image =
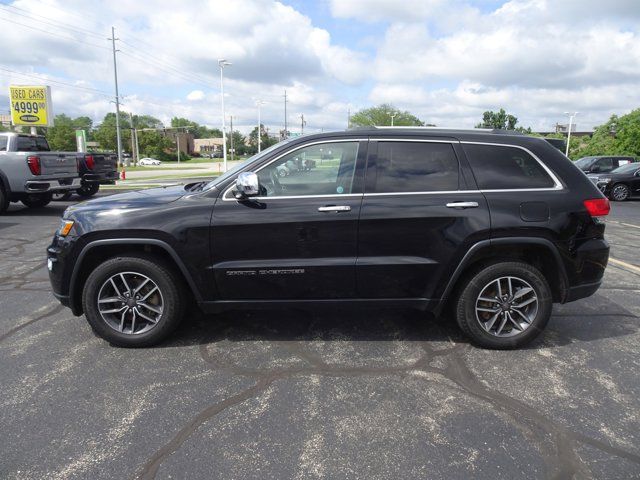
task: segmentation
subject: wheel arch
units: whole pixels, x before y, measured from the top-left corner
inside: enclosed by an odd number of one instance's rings
[[[496,261],[521,261],[536,267],[545,277],[551,288],[554,302],[564,302],[567,295],[569,284],[564,264],[557,248],[550,240],[538,237],[505,237],[481,241],[473,245],[467,252],[451,276],[436,309],[436,315],[440,314],[451,300],[455,298],[462,281],[468,274]]]
[[[175,270],[184,281],[187,288],[198,303],[202,301],[201,294],[186,267],[176,252],[169,244],[162,240],[150,238],[124,238],[122,239],[103,239],[91,241],[83,247],[75,261],[69,284],[69,303],[74,315],[82,315],[82,290],[91,270],[108,258],[120,255],[135,254],[144,254],[159,257]]]

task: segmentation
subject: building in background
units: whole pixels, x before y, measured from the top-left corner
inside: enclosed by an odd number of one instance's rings
[[[0,114],[0,125],[2,125],[4,127],[11,127],[11,116],[8,114]]]
[[[208,155],[217,152],[221,152],[223,147],[223,138],[205,138],[201,139],[194,139],[194,153],[202,155]]]

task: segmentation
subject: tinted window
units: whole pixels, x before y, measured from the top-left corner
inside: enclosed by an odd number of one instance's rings
[[[585,157],[580,159],[575,162],[575,165],[582,169],[587,167],[594,161],[593,157]]]
[[[465,144],[464,148],[480,189],[510,189],[541,188],[554,187],[554,182],[541,165],[529,154],[524,150],[514,147],[486,145],[479,145]]]
[[[632,162],[634,163],[628,163],[621,166],[613,170],[611,173],[632,173],[636,171],[634,170],[640,169],[640,163],[636,162]]]
[[[6,151],[8,142],[8,137],[4,136],[0,136],[0,151]]]
[[[612,158],[602,158],[597,161],[592,168],[593,171],[602,172],[607,172],[611,171],[614,167],[613,160]]]
[[[17,141],[17,151],[27,152],[44,151],[49,151],[49,147],[46,141],[43,137],[18,136]]]
[[[333,195],[351,193],[358,148],[358,142],[337,142],[312,145],[298,149],[277,160],[261,170],[257,172],[260,183],[263,188],[263,196]]]
[[[379,142],[376,164],[376,176],[374,192],[381,193],[437,191],[458,190],[459,165],[452,145],[447,143],[409,142]]]

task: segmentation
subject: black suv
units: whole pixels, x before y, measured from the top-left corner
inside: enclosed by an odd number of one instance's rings
[[[96,333],[117,346],[145,346],[161,341],[178,325],[187,305],[196,304],[206,313],[232,308],[307,306],[356,304],[414,307],[436,315],[451,311],[463,331],[478,345],[494,348],[513,348],[532,341],[549,321],[553,302],[568,302],[593,294],[600,286],[609,255],[602,218],[609,213],[608,200],[571,161],[545,140],[502,132],[445,130],[418,128],[373,128],[307,136],[278,143],[212,181],[115,195],[69,207],[47,253],[50,277],[56,297],[77,315],[84,314]],[[313,161],[314,167],[279,176],[278,169],[292,161]]]
[[[635,162],[635,158],[628,156],[589,156],[578,159],[575,163],[583,172],[595,174],[596,173],[608,173],[619,167],[630,163]]]

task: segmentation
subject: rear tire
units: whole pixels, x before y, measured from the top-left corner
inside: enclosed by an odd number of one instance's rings
[[[528,344],[540,334],[548,322],[551,314],[553,301],[548,283],[540,271],[530,265],[519,262],[501,262],[481,269],[470,275],[463,283],[455,307],[457,324],[473,343],[483,348],[500,349],[513,349]]]
[[[630,190],[628,186],[624,184],[620,183],[613,186],[611,190],[610,198],[615,201],[627,201],[630,196]]]
[[[100,185],[97,183],[90,183],[92,184],[87,184],[83,185],[80,189],[77,190],[77,194],[82,197],[84,198],[88,198],[94,195],[99,191]]]
[[[185,296],[181,278],[171,269],[154,257],[138,256],[119,256],[107,260],[94,269],[86,280],[82,294],[82,301],[86,319],[96,334],[114,345],[124,347],[143,347],[155,345],[165,339],[172,333],[182,320],[185,304]]]
[[[45,193],[43,194],[29,194],[24,198],[21,201],[24,205],[30,208],[39,208],[43,207],[47,205],[51,202],[52,198],[52,193]]]
[[[0,215],[6,212],[9,206],[10,202],[9,198],[7,194],[4,189],[4,187],[0,185]]]

